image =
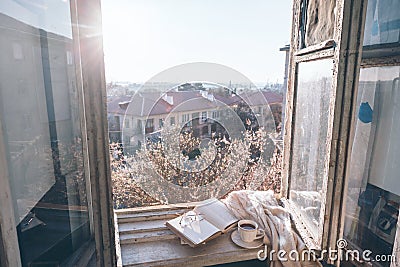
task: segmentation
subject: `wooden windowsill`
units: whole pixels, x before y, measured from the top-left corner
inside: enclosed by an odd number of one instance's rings
[[[123,266],[203,266],[257,259],[257,252],[262,248],[252,249],[243,249],[235,245],[230,238],[230,233],[225,234],[205,244],[195,248],[180,244],[180,240],[165,226],[165,222],[193,208],[197,203],[182,203],[184,204],[154,206],[139,208],[115,210],[117,221],[117,244],[120,244],[121,262]]]

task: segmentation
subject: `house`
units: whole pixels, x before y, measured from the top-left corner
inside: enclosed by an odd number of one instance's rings
[[[108,128],[110,143],[122,143],[122,126],[124,122],[124,119],[127,108],[132,97],[130,96],[107,96],[107,110]]]
[[[223,130],[218,122],[222,117],[226,116],[227,109],[236,108],[241,104],[247,105],[252,111],[246,111],[245,115],[253,113],[258,126],[264,126],[268,124],[272,118],[270,112],[272,112],[277,126],[280,122],[280,115],[282,107],[282,96],[275,92],[261,91],[254,91],[237,95],[217,94],[203,90],[172,90],[165,93],[140,91],[132,97],[109,97],[107,105],[108,107],[109,129],[110,141],[123,143],[126,151],[134,150],[141,147],[147,136],[157,131],[161,130],[163,126],[179,125],[191,129],[195,136],[211,136],[211,134]]]

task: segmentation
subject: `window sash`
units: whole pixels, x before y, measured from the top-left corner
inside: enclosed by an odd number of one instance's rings
[[[98,266],[116,266],[114,219],[113,212],[107,127],[106,100],[106,95],[103,58],[98,53],[102,48],[101,25],[101,19],[100,0],[81,1],[70,0],[73,39],[75,49],[72,60],[67,62],[75,65],[76,76],[83,79],[77,79],[76,86],[81,109],[80,115],[83,141],[84,161],[86,180],[91,234],[94,238],[96,249],[96,260]],[[0,250],[1,264],[5,263],[11,266],[21,266],[21,262],[15,220],[14,211],[8,179],[7,162],[5,158],[5,147],[0,119],[0,187],[2,191],[0,195],[0,228],[1,232],[0,241]]]
[[[297,105],[296,101],[298,74],[298,63],[327,58],[332,58],[335,62],[333,68],[331,95],[331,102],[329,108],[330,114],[328,124],[328,133],[326,158],[327,164],[327,169],[323,178],[325,197],[322,201],[322,209],[317,237],[311,235],[312,231],[301,213],[293,218],[301,226],[307,230],[300,232],[304,239],[311,240],[308,245],[316,249],[325,249],[329,247],[335,247],[335,243],[342,231],[342,220],[340,211],[342,207],[341,201],[343,193],[343,175],[345,168],[346,153],[349,131],[349,121],[351,112],[352,98],[354,92],[359,70],[360,60],[360,53],[351,53],[347,51],[361,51],[361,43],[365,17],[366,6],[360,1],[353,0],[349,1],[342,0],[336,2],[336,20],[333,39],[302,49],[299,45],[301,16],[300,11],[302,0],[293,0],[293,9],[292,36],[290,54],[288,88],[286,103],[286,110],[284,146],[284,166],[289,166],[283,169],[282,188],[282,196],[288,199],[287,204],[295,209],[290,200],[292,159],[293,155],[293,137],[296,120],[295,109]]]

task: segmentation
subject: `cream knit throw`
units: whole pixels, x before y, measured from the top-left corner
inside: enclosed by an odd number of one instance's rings
[[[286,251],[286,257],[289,261],[278,261],[275,254],[275,259],[268,259],[271,263],[271,267],[291,267],[310,266],[312,265],[319,266],[318,263],[294,261],[289,260],[288,253],[293,250],[297,250],[301,256],[301,250],[305,249],[305,245],[297,233],[292,230],[290,215],[286,209],[279,205],[273,191],[256,191],[242,190],[231,192],[226,199],[222,200],[225,204],[238,219],[250,219],[256,221],[260,228],[264,229],[266,236],[263,242],[269,245],[269,251],[272,249],[276,251],[282,250]]]

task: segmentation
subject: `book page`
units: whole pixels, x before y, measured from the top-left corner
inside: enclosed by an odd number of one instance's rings
[[[216,227],[221,231],[223,231],[234,223],[238,221],[238,219],[232,215],[224,203],[219,200],[214,198],[214,199],[207,200],[202,203],[194,208],[194,210],[197,214],[201,214],[208,221]]]
[[[182,216],[180,216],[167,222],[167,223],[178,232],[189,240],[195,245],[201,244],[202,243],[215,234],[220,232],[218,228],[213,225],[203,218],[199,220],[194,221],[190,223],[186,223],[181,225],[180,223]]]

